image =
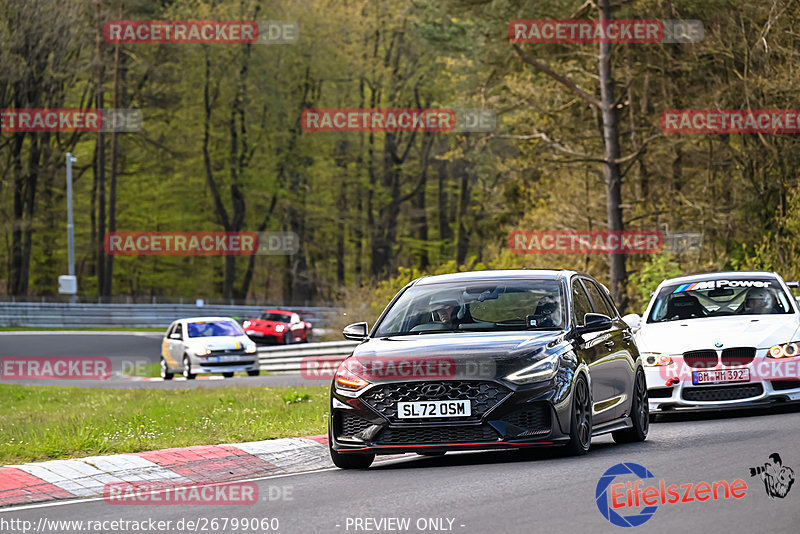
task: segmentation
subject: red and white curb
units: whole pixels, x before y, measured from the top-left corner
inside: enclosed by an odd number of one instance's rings
[[[208,484],[255,478],[263,476],[301,472],[332,467],[327,446],[327,435],[298,438],[287,438],[246,443],[188,447],[144,452],[30,463],[20,465],[0,466],[0,507],[21,504],[61,499],[101,497],[107,483],[131,483]]]

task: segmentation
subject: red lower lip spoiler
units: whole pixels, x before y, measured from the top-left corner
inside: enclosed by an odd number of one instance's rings
[[[439,444],[417,445],[404,445],[382,446],[374,446],[355,449],[340,449],[336,452],[343,453],[365,451],[379,449],[427,448],[432,447],[448,447],[471,446],[494,445],[507,445],[511,446],[526,445],[553,445],[555,442],[500,442],[495,441],[491,442],[463,443]]]

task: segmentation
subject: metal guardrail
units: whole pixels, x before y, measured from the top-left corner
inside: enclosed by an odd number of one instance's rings
[[[261,370],[278,373],[298,373],[302,371],[311,374],[311,379],[316,375],[316,371],[335,369],[338,364],[352,353],[359,342],[355,341],[337,341],[333,342],[310,343],[276,347],[260,347],[258,351]],[[326,375],[330,380],[330,374]]]
[[[73,327],[152,327],[165,328],[176,319],[184,317],[209,316],[236,316],[246,318],[254,317],[273,306],[204,305],[199,307],[194,304],[127,304],[36,302],[0,302],[0,326]],[[307,319],[316,326],[323,325],[329,317],[336,313],[336,309],[329,307],[287,307],[293,311],[313,313],[313,317]]]

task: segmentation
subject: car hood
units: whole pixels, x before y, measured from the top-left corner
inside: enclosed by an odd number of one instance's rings
[[[548,332],[442,333],[372,338],[356,347],[353,354],[348,360],[351,369],[375,369],[379,367],[382,373],[366,373],[372,381],[394,381],[402,379],[433,379],[437,378],[490,379],[504,377],[525,367],[551,353],[566,350],[570,345],[564,338],[564,331]],[[422,366],[422,373],[411,376],[401,374],[404,369],[412,368],[415,362],[431,362],[435,364]],[[453,365],[443,367],[437,364],[441,362]]]
[[[722,348],[739,347],[755,347],[763,350],[775,344],[798,340],[798,316],[793,314],[788,315],[771,315],[732,317],[714,317],[672,321],[661,323],[644,323],[637,334],[636,341],[641,352],[660,352],[672,354],[678,354],[691,350],[720,348],[715,344],[722,343]]]
[[[238,350],[244,348],[253,342],[246,336],[209,336],[211,337],[194,338],[190,338],[185,342],[189,347],[198,348],[206,348],[212,350]]]

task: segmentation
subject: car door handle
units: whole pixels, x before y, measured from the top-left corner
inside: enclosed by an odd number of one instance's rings
[[[608,340],[604,342],[604,344],[609,350],[613,348],[615,344],[613,340]]]

